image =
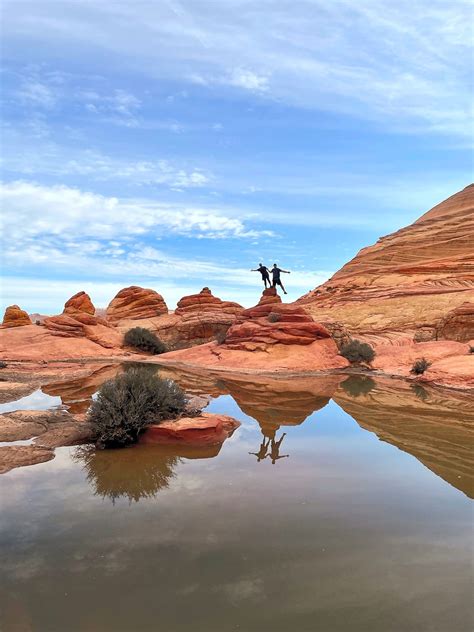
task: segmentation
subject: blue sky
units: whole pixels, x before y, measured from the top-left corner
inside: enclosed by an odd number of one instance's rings
[[[4,229],[2,307],[15,302],[31,312],[58,313],[69,296],[84,288],[98,306],[105,306],[119,289],[134,283],[161,291],[171,308],[181,296],[208,286],[221,298],[256,304],[260,290],[258,274],[247,271],[261,261],[293,271],[287,279],[290,301],[318,285],[366,245],[406,224],[472,181],[472,71],[471,66],[472,6],[463,0],[383,0],[211,1],[7,0],[3,2],[2,51],[2,201]]]

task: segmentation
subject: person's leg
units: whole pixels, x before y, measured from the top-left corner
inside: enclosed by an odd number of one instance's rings
[[[284,294],[288,294],[287,293],[281,281],[281,279],[278,283],[278,284],[282,289],[284,293]]]

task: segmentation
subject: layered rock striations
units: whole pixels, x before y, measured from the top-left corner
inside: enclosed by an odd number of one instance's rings
[[[309,345],[317,340],[331,338],[328,330],[314,320],[303,307],[279,303],[268,303],[263,296],[264,301],[252,308],[244,310],[240,315],[236,322],[229,330],[224,341],[225,346],[229,349],[236,349],[249,351],[264,350],[270,345],[278,344],[293,345]]]
[[[120,333],[113,329],[109,323],[104,319],[95,315],[95,309],[88,295],[84,292],[80,292],[72,297],[66,302],[64,310],[62,314],[55,316],[46,318],[43,324],[53,335],[68,338],[86,338],[99,345],[106,348],[120,348],[122,340]]]
[[[6,308],[2,324],[2,328],[20,327],[29,325],[33,324],[27,312],[23,310],[17,305],[12,305]]]
[[[106,319],[111,323],[116,323],[124,319],[131,320],[137,320],[153,318],[168,313],[168,308],[162,296],[157,292],[153,290],[136,286],[131,286],[120,290],[107,307],[106,314]]]
[[[353,335],[371,337],[374,342],[402,339],[435,340],[448,334],[451,339],[457,339],[455,318],[444,330],[443,323],[449,312],[474,301],[474,185],[470,185],[432,209],[411,225],[381,239],[374,245],[363,249],[328,281],[301,298],[297,303],[305,306],[319,322],[328,316],[343,323]],[[461,330],[465,328],[464,320],[458,324]]]

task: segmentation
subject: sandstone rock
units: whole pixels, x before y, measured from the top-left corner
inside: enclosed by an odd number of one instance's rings
[[[86,422],[71,421],[52,426],[45,432],[35,439],[33,443],[38,446],[50,448],[54,448],[63,446],[76,445],[93,441],[94,437],[94,431],[92,425]]]
[[[23,310],[17,305],[12,305],[7,307],[3,318],[2,327],[6,328],[17,327],[21,327],[27,325],[31,325],[32,322],[27,312]]]
[[[65,304],[63,313],[68,314],[74,314],[78,312],[82,312],[86,314],[95,315],[95,308],[88,294],[84,291],[80,291],[70,298]]]
[[[46,462],[54,458],[54,452],[50,449],[34,446],[7,446],[5,447],[0,447],[0,474],[3,474],[15,468],[30,465]]]
[[[263,290],[262,295],[259,302],[259,305],[271,303],[280,303],[282,302],[281,298],[278,294],[276,288],[273,287]]]
[[[125,319],[135,320],[151,318],[165,314],[169,311],[162,296],[154,290],[143,288],[136,286],[132,286],[123,289],[116,295],[107,308],[106,313],[106,319],[112,323],[116,323]]]
[[[236,322],[228,331],[224,343],[227,348],[253,351],[257,349],[264,350],[270,345],[276,344],[295,345],[308,345],[319,339],[330,338],[328,330],[320,324],[315,322],[305,309],[299,306],[277,303],[263,302],[252,308],[244,310],[240,315]]]
[[[432,209],[413,224],[381,239],[374,245],[363,249],[327,282],[300,299],[297,303],[305,306],[318,323],[329,317],[342,323],[354,337],[372,337],[372,343],[384,338],[393,342],[400,338],[424,340],[436,335],[436,330],[449,312],[467,302],[474,303],[474,185],[470,185]]]
[[[145,443],[155,443],[168,445],[175,444],[184,444],[190,446],[199,446],[220,444],[233,433],[235,429],[239,427],[240,423],[231,417],[206,413],[204,413],[198,417],[185,417],[175,421],[166,421],[159,424],[148,426],[141,437],[140,442]]]
[[[438,326],[436,334],[437,339],[456,340],[461,342],[465,342],[474,339],[474,302],[466,302],[450,311]]]
[[[68,338],[86,338],[95,343],[107,349],[120,348],[122,344],[122,337],[119,332],[115,331],[110,323],[98,316],[94,315],[95,309],[90,300],[89,296],[84,292],[79,292],[66,302],[64,312],[59,315],[45,318],[43,324],[53,335]]]

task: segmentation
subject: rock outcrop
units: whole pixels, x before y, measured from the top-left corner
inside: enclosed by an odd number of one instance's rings
[[[183,444],[194,447],[219,444],[223,443],[241,424],[231,417],[227,416],[206,413],[202,413],[199,417],[184,417],[177,420],[167,421],[161,423],[148,426],[140,438],[140,443],[154,443],[164,445],[170,445]]]
[[[438,326],[436,334],[436,339],[453,340],[464,342],[474,340],[474,302],[466,302],[450,311]]]
[[[168,313],[168,308],[162,296],[154,290],[135,286],[131,286],[120,290],[108,306],[106,312],[106,319],[112,323],[117,323],[122,320],[137,320],[153,318]]]
[[[293,345],[308,345],[317,340],[330,338],[330,333],[321,325],[315,322],[305,309],[299,306],[291,305],[275,302],[267,302],[263,296],[264,300],[255,307],[242,311],[236,322],[228,331],[224,341],[225,346],[229,349],[236,349],[249,351],[264,350],[270,345],[278,344]]]
[[[84,291],[80,291],[70,298],[65,304],[63,313],[68,314],[75,314],[78,312],[94,315],[95,313],[95,308],[88,294]]]
[[[27,312],[23,310],[17,305],[12,305],[7,307],[3,318],[2,327],[7,328],[16,327],[20,327],[33,324]]]
[[[452,338],[458,335],[454,330],[458,322],[461,330],[465,329],[464,317],[459,321],[455,318],[445,329],[442,323],[449,313],[467,302],[474,303],[474,185],[470,185],[432,209],[413,224],[381,239],[374,245],[363,249],[328,281],[297,301],[298,305],[304,305],[319,323],[330,317],[342,323],[355,336],[365,337],[373,342],[407,339],[434,340],[445,334]]]
[[[88,295],[84,292],[79,292],[66,302],[64,310],[62,314],[46,318],[43,324],[53,335],[68,338],[86,338],[107,349],[120,348],[122,341],[122,336],[105,319],[94,315],[95,309]]]

